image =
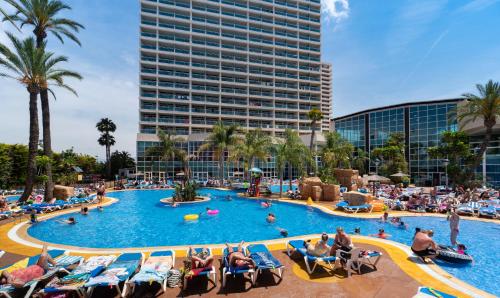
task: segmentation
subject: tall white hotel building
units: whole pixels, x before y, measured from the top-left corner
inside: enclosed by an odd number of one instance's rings
[[[330,118],[331,102],[322,97],[321,31],[320,0],[141,0],[140,51],[140,115],[139,132],[137,136],[137,171],[148,179],[174,175],[181,170],[180,163],[173,161],[165,162],[147,154],[147,149],[157,141],[156,135],[158,128],[177,136],[184,136],[187,141],[179,144],[191,154],[195,153],[214,123],[220,120],[228,124],[236,124],[246,129],[260,128],[274,136],[281,136],[286,128],[297,130],[302,134],[310,133],[310,126],[307,114],[310,109],[317,108],[323,111],[325,120]],[[194,177],[203,178],[213,176],[218,172],[216,163],[208,152],[190,163]],[[260,164],[266,175],[274,176],[274,163],[271,159]],[[226,175],[231,176],[242,168],[230,166]],[[328,130],[328,120],[318,126],[319,130]]]

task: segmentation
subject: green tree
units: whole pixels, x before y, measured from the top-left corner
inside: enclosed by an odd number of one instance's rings
[[[59,17],[64,10],[71,10],[71,7],[58,0],[3,0],[12,6],[15,10],[14,14],[5,17],[3,21],[8,20],[12,22],[16,22],[22,27],[27,25],[33,27],[33,33],[36,39],[36,47],[40,49],[45,47],[45,41],[49,31],[64,44],[63,36],[81,45],[81,43],[75,35],[79,30],[84,28],[81,24],[69,19]],[[51,160],[52,156],[50,118],[49,91],[55,96],[54,92],[50,90],[47,85],[41,87],[40,92],[42,115],[43,137],[43,154]],[[45,166],[45,174],[47,177],[45,185],[45,198],[49,200],[53,197],[52,163],[48,161]],[[76,92],[70,87],[64,83],[64,77],[71,77],[81,79],[79,74],[72,72],[58,72],[56,77],[46,79],[56,81],[59,86],[63,87],[72,92],[76,95]]]
[[[464,168],[462,165],[469,165],[474,162],[474,156],[470,149],[468,134],[460,131],[456,132],[450,131],[446,131],[441,135],[441,139],[438,146],[430,147],[428,149],[428,153],[431,158],[440,159],[448,159],[449,161],[447,168],[448,175],[451,183],[466,185],[468,184],[470,175],[473,170],[469,167]]]
[[[496,124],[497,117],[500,117],[500,83],[490,80],[484,85],[477,84],[476,87],[478,91],[478,94],[469,93],[463,94],[463,97],[467,102],[457,108],[457,118],[463,125],[478,120],[482,120],[485,130],[485,134],[473,163],[471,163],[471,168],[474,169],[478,167],[482,160],[483,156],[487,149],[491,141],[493,133],[493,128]]]
[[[224,175],[224,171],[225,155],[230,151],[240,142],[240,138],[237,134],[238,130],[238,126],[234,125],[226,126],[222,121],[218,121],[213,127],[211,132],[206,139],[204,144],[199,147],[198,152],[202,152],[210,150],[213,151],[213,158],[218,161],[219,173],[220,186],[223,186]]]
[[[408,173],[408,164],[405,157],[405,138],[404,134],[400,133],[394,133],[389,136],[383,147],[376,148],[372,151],[372,155],[379,158],[382,162],[379,168],[379,172],[386,177],[399,172]]]
[[[288,167],[289,189],[293,189],[292,188],[293,167],[298,170],[300,176],[305,176],[306,172],[306,167],[312,165],[313,162],[311,153],[307,146],[303,143],[300,137],[298,132],[290,129],[286,129],[284,135],[284,144],[283,142],[284,150],[284,154]]]
[[[352,158],[351,167],[354,169],[358,170],[361,176],[367,173],[366,166],[366,165],[369,160],[368,154],[363,150],[359,148],[357,148],[354,152],[354,154]]]
[[[159,141],[158,145],[148,148],[146,152],[147,156],[154,156],[159,157],[162,161],[166,161],[178,159],[183,158],[182,162],[186,157],[187,153],[181,149],[176,146],[177,143],[185,142],[185,140],[179,137],[175,137],[169,133],[167,133],[160,129],[157,134]],[[186,176],[189,173],[185,173]]]
[[[312,108],[308,113],[308,119],[312,122],[310,123],[311,129],[311,135],[309,147],[311,154],[314,154],[314,143],[316,134],[317,126],[318,128],[318,123],[320,123],[323,118],[323,114],[322,113],[319,109],[315,108]],[[314,173],[317,169],[316,159],[314,159],[313,168]]]
[[[135,167],[135,161],[132,157],[129,152],[125,151],[116,151],[111,154],[110,160],[111,166],[111,171],[112,175],[116,175],[118,174],[120,169],[129,168]]]
[[[9,183],[11,179],[12,169],[12,160],[10,154],[10,146],[5,144],[0,144],[0,189],[6,189],[11,186],[10,185]]]
[[[324,146],[321,151],[322,162],[323,162],[325,168],[329,169],[332,174],[334,170],[336,168],[350,167],[350,160],[353,154],[354,149],[353,145],[346,140],[342,138],[340,134],[335,132],[329,132],[325,134],[326,142]]]
[[[8,71],[5,73],[0,73],[1,76],[17,80],[27,89],[30,98],[29,105],[30,116],[29,151],[26,182],[24,192],[20,199],[22,201],[26,200],[31,193],[35,182],[35,178],[37,169],[36,164],[36,159],[38,146],[39,132],[37,98],[42,88],[48,89],[49,84],[54,83],[59,86],[66,87],[63,82],[57,81],[71,72],[59,68],[59,63],[67,61],[67,57],[55,56],[53,53],[45,52],[45,47],[41,48],[36,48],[34,38],[28,38],[22,41],[18,39],[11,34],[7,33],[8,37],[14,48],[14,52],[4,45],[0,44],[0,65]]]
[[[24,184],[26,180],[29,153],[28,146],[17,144],[9,145],[9,155],[13,166],[11,170],[10,178],[8,184],[12,187],[18,187]]]
[[[271,140],[270,136],[268,135],[260,129],[250,130],[246,132],[243,139],[234,146],[234,150],[232,152],[232,160],[243,160],[245,177],[248,175],[248,171],[253,167],[256,160],[266,160],[268,157],[270,152]]]
[[[111,166],[110,162],[111,148],[116,142],[114,137],[111,133],[115,132],[117,127],[111,119],[106,118],[102,118],[96,125],[97,129],[101,134],[98,140],[99,145],[105,146],[106,150],[106,175],[109,180],[111,177]]]

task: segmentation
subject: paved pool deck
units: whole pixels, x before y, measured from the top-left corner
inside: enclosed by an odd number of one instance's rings
[[[207,290],[214,286],[201,280],[194,281],[184,293],[179,288],[169,289],[161,297],[200,295],[215,296],[220,295],[262,297],[378,297],[412,297],[420,286],[428,286],[461,297],[494,297],[487,293],[471,286],[453,277],[434,264],[423,264],[411,254],[408,247],[392,241],[360,236],[352,236],[355,246],[383,252],[383,256],[377,266],[377,270],[370,270],[366,267],[362,274],[346,278],[345,273],[341,268],[332,273],[326,269],[310,276],[306,272],[302,259],[290,259],[286,254],[285,239],[264,241],[276,257],[285,265],[286,269],[283,281],[277,284],[273,281],[272,276],[264,275],[256,287],[250,288],[250,283],[240,279],[231,281],[227,290],[220,288],[220,273],[217,277],[218,281],[213,289]],[[0,223],[0,249],[8,252],[0,261],[0,267],[11,264],[26,256],[31,256],[39,253],[42,242],[27,236],[26,217]],[[60,248],[69,250],[70,254],[87,256],[106,254],[114,254],[127,251],[141,251],[147,253],[159,249],[172,249],[176,251],[176,268],[181,267],[186,254],[186,247],[170,247],[118,249],[90,249],[53,244],[48,244],[52,248]],[[336,214],[330,202],[313,205],[325,212],[338,215],[358,217],[380,217],[381,213],[375,214]],[[138,288],[136,297],[154,297],[155,288]],[[79,208],[59,211],[40,217],[42,220],[65,213],[78,212]],[[211,245],[215,255],[221,256],[222,245]],[[111,293],[95,292],[94,297],[108,297]],[[307,235],[299,238],[306,239],[319,238],[319,235]],[[104,205],[114,204],[115,199],[106,198]],[[215,264],[216,268],[220,267],[219,256]],[[290,201],[299,204],[307,204],[302,201]],[[415,216],[414,212],[407,215]]]

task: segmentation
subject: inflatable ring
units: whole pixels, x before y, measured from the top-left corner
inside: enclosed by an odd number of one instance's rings
[[[219,213],[219,210],[215,209],[217,210],[211,210],[207,211],[207,214],[210,215],[215,215]]]
[[[184,220],[189,221],[196,220],[200,217],[199,216],[198,214],[188,214],[184,216]]]

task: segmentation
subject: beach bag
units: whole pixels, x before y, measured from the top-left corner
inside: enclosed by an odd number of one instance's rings
[[[173,287],[177,287],[179,285],[181,277],[181,273],[180,271],[175,269],[170,269],[167,276],[167,286],[173,288]]]

